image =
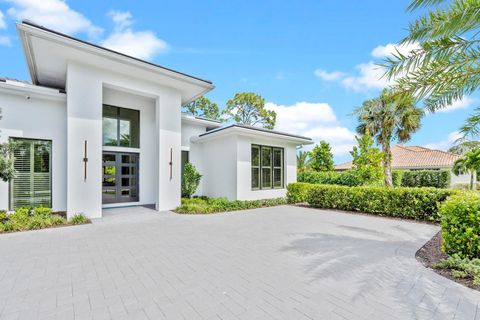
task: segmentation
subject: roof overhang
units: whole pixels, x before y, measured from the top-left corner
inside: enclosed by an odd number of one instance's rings
[[[57,89],[48,88],[25,83],[23,82],[12,81],[3,79],[0,79],[0,92],[22,96],[24,96],[27,100],[33,97],[38,98],[51,100],[62,101],[66,101],[66,94]]]
[[[116,72],[140,79],[145,79],[156,84],[176,89],[181,93],[182,105],[187,103],[203,95],[214,88],[211,82],[179,72],[142,60],[87,42],[69,36],[46,28],[28,21],[24,21],[16,25],[27,62],[31,78],[33,84],[52,88],[65,89],[66,81],[67,65],[69,61],[76,61],[91,66]]]
[[[222,126],[221,122],[213,120],[187,114],[182,113],[182,122],[187,123],[191,123],[189,124],[204,126],[210,128],[218,128]]]
[[[225,127],[218,128],[207,132],[192,140],[194,142],[205,142],[210,140],[232,135],[238,135],[249,136],[255,138],[259,137],[285,142],[291,143],[297,145],[305,145],[314,144],[313,140],[309,138],[291,134],[287,133],[281,132],[260,128],[245,126],[238,124],[235,124]]]

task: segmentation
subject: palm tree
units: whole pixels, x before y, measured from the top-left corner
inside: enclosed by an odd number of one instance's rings
[[[466,141],[462,141],[448,149],[448,152],[460,155],[463,155],[472,150],[476,148],[480,147],[480,141],[474,141],[464,140]]]
[[[473,190],[475,189],[475,184],[476,180],[477,172],[480,168],[480,148],[476,148],[468,152],[461,158],[455,161],[452,171],[456,175],[468,173],[470,174],[470,189]]]
[[[302,172],[306,170],[310,167],[310,163],[309,152],[305,151],[299,151],[297,155],[297,170],[300,172]]]
[[[422,109],[416,107],[414,98],[410,95],[406,94],[399,95],[389,90],[385,89],[378,98],[365,101],[362,106],[355,109],[354,113],[358,118],[359,124],[356,129],[358,133],[363,135],[368,131],[382,147],[383,157],[384,178],[385,186],[389,187],[393,187],[391,164],[392,159],[391,148],[391,141],[395,140],[400,143],[404,143],[410,140],[413,133],[417,131],[421,125],[421,119],[424,114]]]

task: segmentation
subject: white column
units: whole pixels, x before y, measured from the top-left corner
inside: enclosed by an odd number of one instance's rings
[[[102,84],[95,72],[87,67],[70,62],[68,66],[67,77],[67,176],[67,215],[70,217],[80,212],[91,218],[98,218],[102,216],[102,196],[101,191],[102,167]],[[88,160],[87,165],[86,180],[84,170],[84,144],[87,140],[87,154]]]
[[[165,91],[157,98],[156,105],[156,109],[157,155],[157,186],[156,209],[159,211],[174,209],[180,205],[181,195],[181,99],[180,94],[175,91]]]

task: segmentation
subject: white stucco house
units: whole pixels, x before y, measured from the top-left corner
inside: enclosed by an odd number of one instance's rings
[[[91,218],[101,217],[103,208],[121,206],[154,205],[157,210],[168,210],[179,206],[181,198],[181,174],[183,164],[189,161],[197,167],[203,177],[197,194],[232,199],[258,199],[284,196],[286,184],[296,181],[296,146],[313,143],[309,138],[241,125],[222,126],[219,122],[183,114],[180,107],[215,88],[211,82],[179,72],[79,40],[25,20],[17,25],[32,83],[0,79],[0,106],[3,116],[0,122],[0,141],[11,139],[18,144],[15,154],[16,179],[8,183],[0,182],[0,209],[12,209],[19,206],[40,205],[52,207],[54,211],[66,211],[69,216],[80,212]]]

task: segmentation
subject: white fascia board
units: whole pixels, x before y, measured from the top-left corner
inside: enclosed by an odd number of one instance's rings
[[[195,125],[199,125],[211,128],[218,128],[222,126],[222,124],[218,122],[205,119],[196,117],[194,116],[182,114],[182,122],[194,124]]]
[[[21,95],[27,97],[34,97],[52,100],[61,101],[66,101],[66,97],[67,97],[65,93],[60,93],[58,89],[54,89],[17,82],[11,82],[7,80],[7,82],[0,82],[0,92],[10,94]]]

